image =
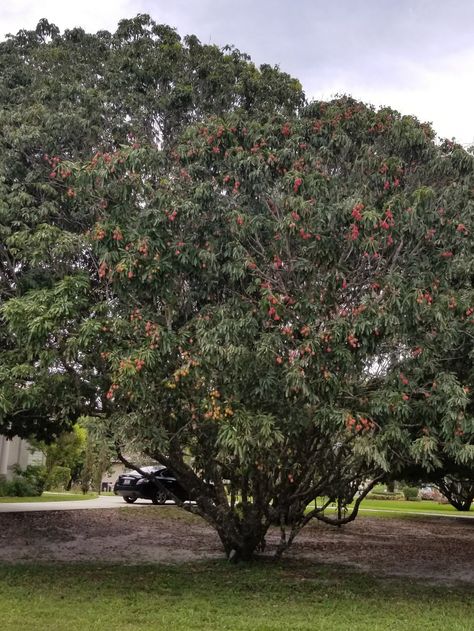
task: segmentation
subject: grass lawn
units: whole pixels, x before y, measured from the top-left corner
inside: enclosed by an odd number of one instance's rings
[[[0,610],[2,614],[1,631],[16,631],[22,627],[35,631],[110,631],[162,631],[224,630],[235,631],[349,631],[439,631],[445,629],[452,631],[471,631],[474,627],[474,604],[468,588],[427,586],[417,582],[377,579],[331,567],[318,567],[286,561],[279,563],[258,563],[250,565],[232,566],[223,561],[170,566],[28,565],[0,566]]]
[[[449,504],[442,504],[432,501],[415,501],[393,500],[375,500],[367,499],[362,502],[360,509],[363,513],[364,509],[372,509],[365,514],[372,515],[372,510],[380,509],[385,510],[398,511],[402,513],[415,513],[417,512],[443,514],[453,516],[472,515],[474,518],[474,504],[469,512],[463,512],[457,511],[454,507]],[[382,512],[376,514],[382,514]]]
[[[439,515],[445,515],[453,517],[467,517],[474,518],[474,503],[469,512],[463,512],[457,511],[454,507],[449,504],[442,504],[432,501],[377,500],[365,499],[362,503],[359,512],[359,516],[392,518],[400,518],[406,516],[410,517],[423,516],[427,513]],[[329,515],[335,512],[335,508],[330,507],[325,512]],[[311,510],[315,505],[312,503],[308,506],[307,511]]]
[[[26,497],[0,497],[0,503],[14,503],[37,502],[71,501],[87,500],[96,498],[98,494],[92,493],[87,494],[59,493],[52,493],[44,492],[42,496]]]

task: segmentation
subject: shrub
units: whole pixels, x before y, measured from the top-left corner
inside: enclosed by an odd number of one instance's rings
[[[28,465],[25,470],[21,472],[21,476],[25,478],[33,487],[35,491],[34,495],[41,495],[45,487],[46,479],[47,475],[46,468],[42,465]]]
[[[407,486],[402,488],[402,491],[404,496],[406,500],[411,501],[416,501],[418,498],[419,489],[416,487],[411,487]]]
[[[37,496],[41,495],[41,493],[33,480],[26,477],[19,476],[14,478],[11,482],[11,487],[10,492],[12,496],[23,497],[33,496]]]
[[[11,480],[4,483],[3,494],[8,497],[26,497],[39,495],[38,494],[35,487],[25,478],[20,476],[16,476]]]
[[[40,465],[28,465],[25,470],[21,470],[18,466],[14,468],[15,477],[10,481],[3,482],[3,491],[0,486],[0,492],[6,496],[16,496],[20,497],[31,496],[40,496],[44,489],[46,478],[46,471],[44,466]]]
[[[374,492],[368,494],[367,499],[380,500],[391,500],[398,501],[404,499],[404,494],[400,492]]]

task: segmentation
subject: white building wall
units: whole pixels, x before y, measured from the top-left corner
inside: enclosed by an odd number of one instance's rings
[[[113,462],[109,469],[104,475],[101,482],[101,490],[113,490],[113,487],[118,478],[119,475],[123,473],[126,469],[122,463],[118,462]]]
[[[44,464],[44,455],[38,451],[32,451],[28,442],[18,437],[8,439],[4,436],[0,436],[0,476],[4,476],[9,480],[13,475],[13,471],[16,464],[23,470],[30,464]]]

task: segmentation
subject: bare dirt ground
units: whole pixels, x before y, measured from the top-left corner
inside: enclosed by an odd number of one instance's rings
[[[117,509],[62,512],[10,513],[0,514],[0,562],[12,563],[33,562],[88,562],[136,564],[145,563],[175,563],[223,557],[217,534],[200,519],[169,506],[163,507],[145,506]],[[357,520],[339,529],[321,524],[311,525],[304,530],[288,553],[289,557],[319,564],[337,564],[383,576],[393,576],[422,579],[428,582],[474,584],[474,520],[429,518],[395,519],[361,517]],[[266,554],[271,554],[278,539],[278,531],[273,531],[268,534]]]

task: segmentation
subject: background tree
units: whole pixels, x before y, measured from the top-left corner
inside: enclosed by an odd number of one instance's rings
[[[210,114],[219,114],[237,109],[256,113],[267,111],[293,112],[304,100],[299,82],[267,64],[257,69],[249,58],[234,48],[203,45],[192,35],[183,40],[168,26],[155,24],[146,14],[133,19],[121,21],[114,34],[103,31],[91,36],[79,28],[60,33],[58,28],[42,19],[34,31],[21,31],[0,44],[0,271],[0,304],[33,290],[49,290],[62,278],[80,268],[89,276],[96,274],[95,262],[83,242],[83,235],[95,220],[95,212],[74,202],[75,192],[68,182],[66,171],[60,179],[56,169],[61,160],[86,160],[96,151],[114,151],[123,143],[143,143],[154,146],[171,145],[182,126]],[[1,321],[0,333],[0,434],[51,439],[58,436],[94,405],[96,388],[103,389],[104,383],[94,363],[87,364],[87,352],[82,357],[82,371],[90,370],[88,379],[79,381],[64,352],[57,353],[54,374],[38,371]],[[62,348],[63,337],[59,334],[54,344]],[[95,289],[99,294],[103,290],[98,284]]]
[[[101,427],[97,425],[97,419],[89,417],[85,421],[88,429],[82,466],[79,477],[82,491],[86,494],[90,489],[100,494],[102,480],[105,474],[110,467],[113,459],[116,459],[116,451],[114,447],[114,443],[106,437],[104,432]]]
[[[73,482],[78,480],[84,464],[84,458],[87,440],[87,429],[78,423],[73,426],[71,431],[63,432],[54,442],[48,443],[29,438],[33,448],[41,450],[45,457],[46,478],[45,487],[47,490],[55,487],[55,481],[58,477],[64,481],[64,485],[68,490]]]

